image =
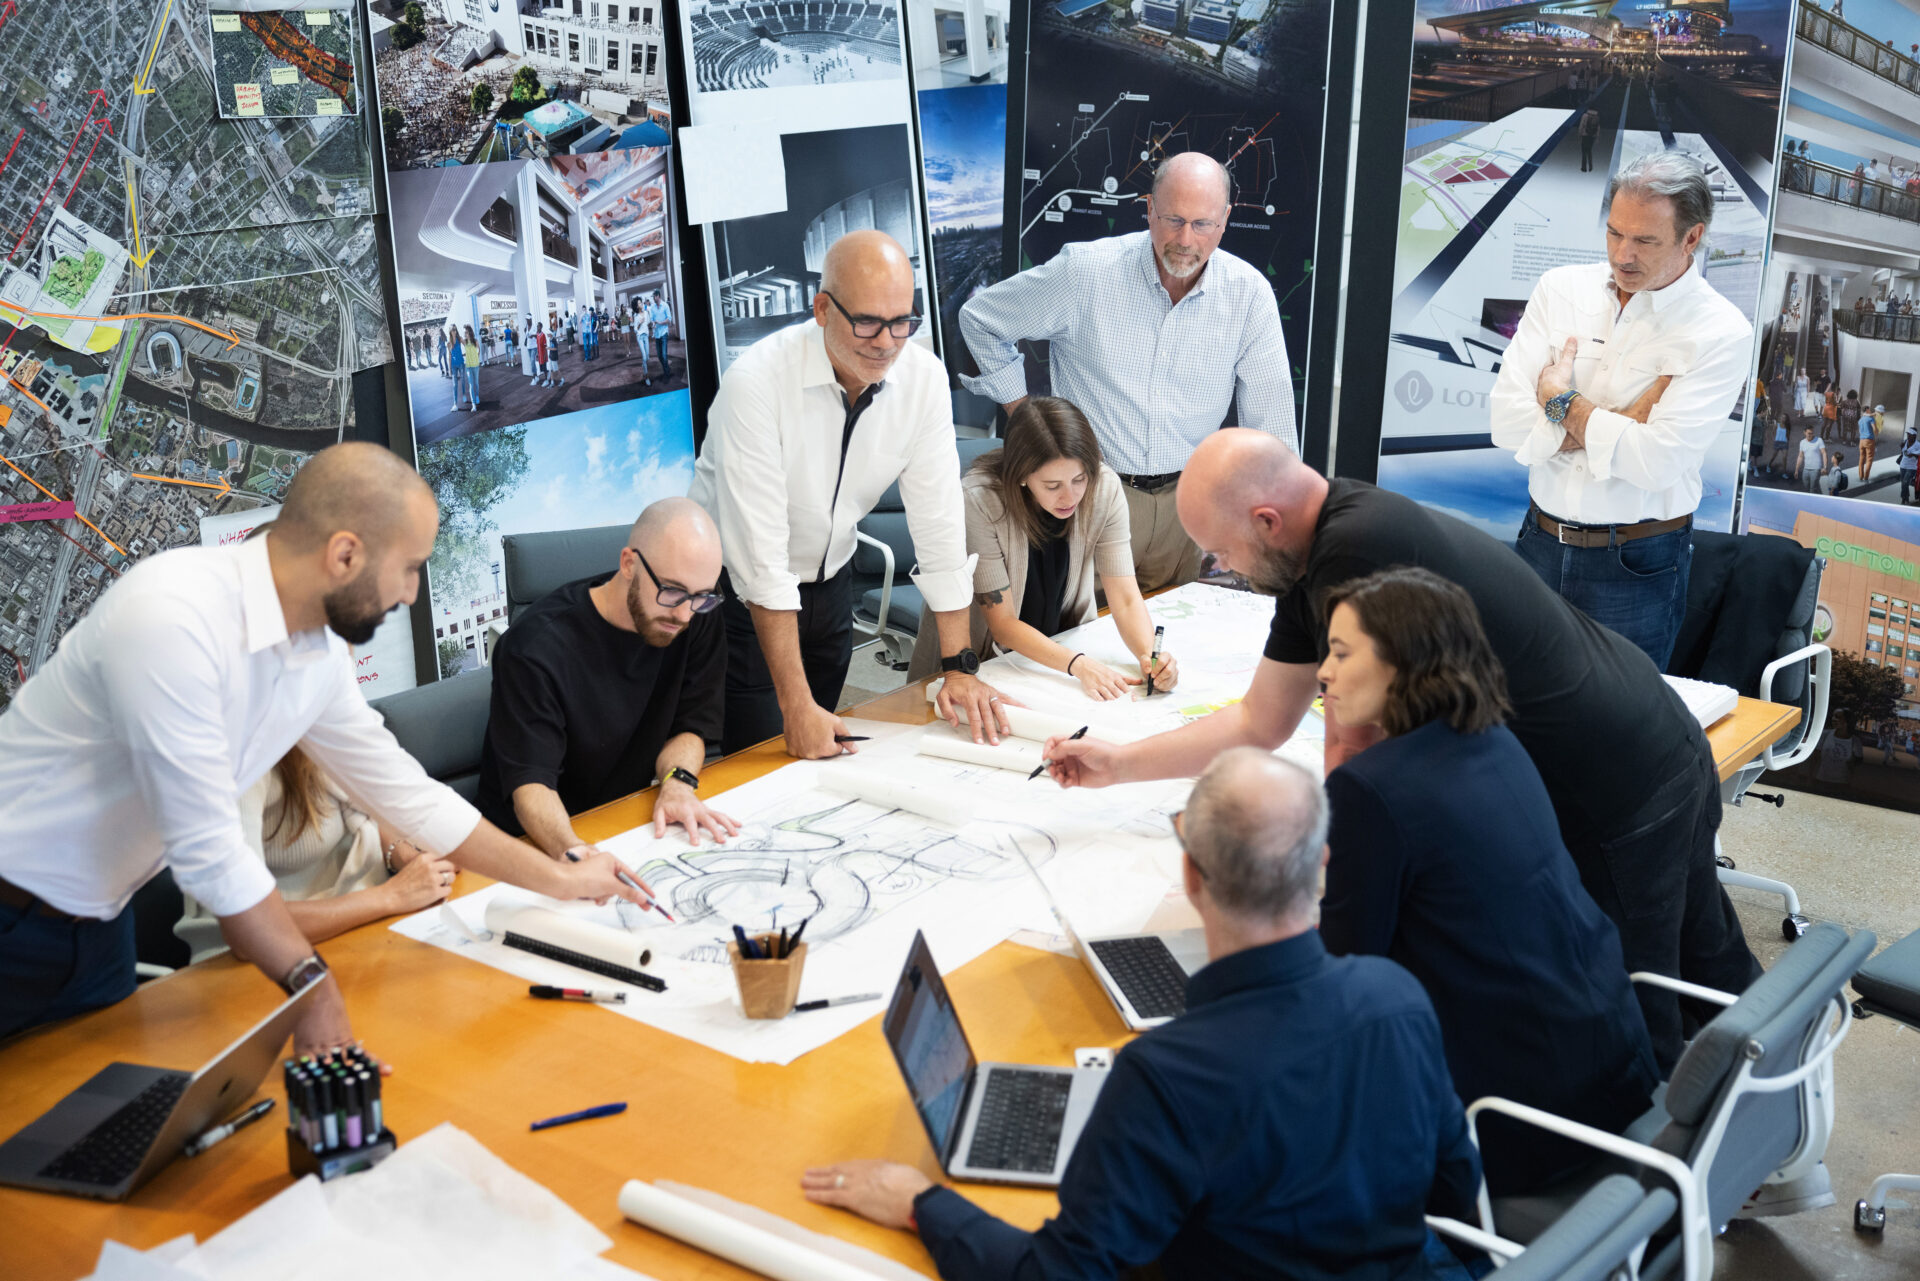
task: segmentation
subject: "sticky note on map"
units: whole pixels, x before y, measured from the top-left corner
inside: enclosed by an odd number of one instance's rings
[[[226,33],[237,32],[241,30],[241,22],[238,13],[216,13],[211,14],[212,31]]]
[[[258,117],[264,115],[264,109],[262,87],[257,83],[244,83],[236,82],[233,86],[235,98],[235,115],[242,117]]]
[[[338,116],[343,114],[343,101],[336,97],[320,97],[315,100],[315,114],[319,116]]]
[[[290,85],[298,83],[299,77],[298,71],[292,67],[280,67],[271,69],[270,77],[271,83],[275,85]]]
[[[306,22],[309,27],[331,26],[332,16],[330,11],[324,10],[307,10],[305,15]]]

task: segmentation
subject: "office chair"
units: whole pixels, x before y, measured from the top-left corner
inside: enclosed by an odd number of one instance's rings
[[[1915,931],[1867,961],[1852,980],[1859,997],[1851,1006],[1855,1017],[1862,1019],[1882,1014],[1920,1031],[1920,931]],[[1887,1173],[1875,1179],[1866,1197],[1855,1204],[1854,1223],[1857,1232],[1883,1233],[1886,1221],[1886,1198],[1890,1191],[1920,1191],[1920,1174]]]
[[[434,778],[447,784],[470,803],[477,795],[480,759],[490,710],[491,667],[483,667],[369,702],[402,746]]]
[[[511,625],[528,606],[567,582],[616,571],[631,528],[631,523],[581,529],[509,535],[501,538],[507,625]]]
[[[1652,1109],[1618,1135],[1499,1098],[1481,1098],[1467,1108],[1467,1121],[1477,1136],[1477,1117],[1494,1111],[1592,1146],[1607,1158],[1591,1169],[1536,1194],[1490,1200],[1483,1187],[1480,1198],[1481,1230],[1522,1242],[1539,1236],[1597,1181],[1610,1173],[1634,1173],[1672,1183],[1680,1204],[1677,1231],[1658,1243],[1639,1274],[1651,1280],[1710,1281],[1714,1236],[1745,1207],[1754,1189],[1795,1185],[1794,1211],[1831,1203],[1822,1163],[1833,1120],[1832,1057],[1853,1022],[1843,991],[1872,950],[1876,939],[1868,930],[1852,935],[1832,923],[1817,923],[1785,952],[1772,968],[1738,997],[1662,976],[1636,973],[1633,978],[1725,1007],[1689,1044]]]
[[[140,980],[164,976],[191,963],[191,948],[174,933],[174,927],[184,916],[184,897],[170,869],[164,867],[135,892],[132,900],[135,934],[136,977]]]
[[[1674,1194],[1664,1188],[1645,1189],[1628,1174],[1612,1174],[1601,1180],[1528,1245],[1516,1243],[1442,1216],[1427,1216],[1428,1225],[1441,1235],[1479,1249],[1501,1262],[1497,1275],[1501,1281],[1634,1281],[1650,1238],[1672,1219],[1678,1203]]]

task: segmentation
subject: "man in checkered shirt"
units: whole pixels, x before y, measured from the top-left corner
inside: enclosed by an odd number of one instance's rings
[[[1237,408],[1237,424],[1267,432],[1298,451],[1291,371],[1272,287],[1257,268],[1218,247],[1232,207],[1230,175],[1204,153],[1185,152],[1163,161],[1155,171],[1147,212],[1148,230],[1065,246],[1055,258],[976,294],[961,310],[960,329],[982,373],[962,382],[1010,410],[1028,396],[1021,339],[1049,341],[1052,392],[1073,401],[1091,420],[1107,463],[1120,475],[1129,502],[1135,568],[1143,591],[1194,580],[1202,554],[1179,524],[1174,502],[1179,475],[1193,449]]]

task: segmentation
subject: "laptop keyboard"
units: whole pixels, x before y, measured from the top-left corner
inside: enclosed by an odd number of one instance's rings
[[[1091,949],[1141,1018],[1174,1017],[1184,1013],[1187,976],[1161,938],[1151,935],[1097,940],[1091,943]]]
[[[154,1140],[192,1078],[191,1074],[178,1073],[159,1078],[39,1171],[39,1177],[111,1187],[133,1174],[147,1155]]]
[[[989,1073],[966,1163],[974,1168],[1040,1174],[1051,1173],[1058,1153],[1068,1100],[1074,1077],[1069,1073],[993,1068]]]

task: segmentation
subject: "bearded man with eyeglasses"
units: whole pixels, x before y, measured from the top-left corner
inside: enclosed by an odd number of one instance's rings
[[[1073,402],[1091,421],[1106,462],[1119,474],[1129,506],[1134,564],[1143,592],[1194,580],[1202,555],[1180,524],[1174,504],[1176,483],[1190,453],[1208,434],[1230,423],[1267,432],[1298,453],[1292,375],[1272,287],[1261,270],[1219,247],[1237,207],[1228,171],[1205,153],[1184,151],[1159,163],[1145,207],[1147,230],[1066,245],[1056,257],[978,293],[960,311],[960,329],[982,373],[962,383],[1010,410],[1028,395],[1022,340],[1046,341],[1052,393]]]
[[[948,379],[940,359],[910,340],[922,324],[912,263],[898,242],[879,230],[856,230],[841,237],[825,252],[811,318],[761,338],[727,369],[712,407],[690,494],[717,521],[724,550],[728,655],[725,744],[729,753],[783,733],[788,754],[808,760],[856,751],[836,710],[853,651],[851,569],[857,524],[896,483],[917,562],[911,577],[938,626],[944,680],[935,707],[953,725],[964,715],[976,743],[1008,732],[999,694],[976,676],[980,659],[969,646],[974,564],[966,552],[964,509]]]
[[[527,607],[493,650],[490,716],[482,754],[477,804],[485,816],[510,833],[524,835],[555,859],[592,853],[575,832],[569,817],[660,782],[653,820],[656,837],[677,825],[695,846],[707,837],[721,843],[740,829],[737,821],[707,806],[697,794],[707,748],[721,738],[727,656],[717,580],[721,572],[720,534],[703,508],[683,497],[650,504],[634,524],[615,570],[563,585]]]

